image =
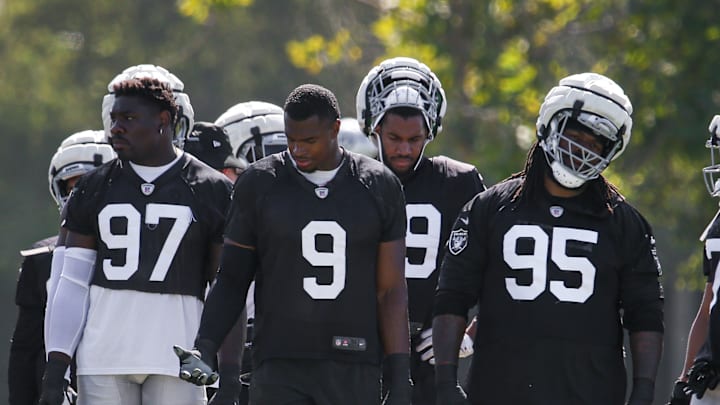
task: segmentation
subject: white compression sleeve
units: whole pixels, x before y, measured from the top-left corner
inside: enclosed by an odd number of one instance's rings
[[[89,303],[89,284],[92,278],[97,251],[90,249],[70,247],[65,249],[63,269],[52,304],[51,316],[48,321],[47,340],[47,352],[60,352],[72,357],[78,344],[85,325]]]
[[[47,297],[44,322],[44,331],[45,329],[44,339],[45,347],[48,347],[47,331],[49,330],[49,320],[51,316],[52,308],[52,304],[60,277],[64,260],[65,246],[58,246],[53,251],[50,273],[50,275],[46,285],[47,293]]]

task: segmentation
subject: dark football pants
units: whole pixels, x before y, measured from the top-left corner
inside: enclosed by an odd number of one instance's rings
[[[253,370],[250,392],[250,403],[266,405],[375,405],[380,404],[380,368],[374,365],[326,360],[286,359],[270,359],[264,361]]]

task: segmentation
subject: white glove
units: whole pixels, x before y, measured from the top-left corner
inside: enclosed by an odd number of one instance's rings
[[[429,361],[429,363],[433,365],[435,364],[434,357],[434,353],[432,345],[432,327],[421,332],[420,336],[422,340],[415,348],[418,353],[421,353],[421,361]]]
[[[422,340],[415,348],[418,353],[421,353],[421,361],[428,361],[430,365],[435,365],[434,353],[432,345],[432,327],[423,331],[420,336]],[[465,333],[460,346],[459,354],[459,358],[466,358],[473,354],[473,341],[471,337]]]
[[[473,344],[473,340],[466,332],[463,337],[463,339],[460,346],[459,354],[459,358],[465,358],[470,356],[474,353]]]

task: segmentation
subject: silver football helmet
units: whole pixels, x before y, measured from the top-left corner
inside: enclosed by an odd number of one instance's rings
[[[540,110],[536,125],[539,144],[542,148],[555,180],[564,187],[572,189],[582,186],[585,182],[597,178],[612,161],[622,154],[630,140],[632,124],[631,116],[633,109],[631,102],[620,86],[605,76],[594,73],[581,73],[562,78],[558,85],[552,88],[546,96]],[[598,154],[572,140],[564,134],[568,122],[581,125],[583,129],[604,140],[605,146],[602,153]]]
[[[152,78],[168,84],[171,88],[175,97],[175,101],[178,107],[178,116],[175,125],[173,142],[178,148],[182,148],[186,137],[188,136],[194,125],[194,110],[190,102],[189,96],[183,92],[184,88],[184,83],[176,76],[163,67],[150,64],[141,64],[126,68],[126,69],[111,80],[107,86],[109,93],[103,97],[102,108],[102,120],[106,136],[109,137],[111,125],[110,114],[115,98],[113,92],[114,85],[122,81],[135,78]]]
[[[377,148],[368,138],[363,132],[359,126],[357,119],[346,117],[341,119],[341,123],[338,137],[338,141],[341,146],[350,151],[368,156],[372,158],[377,158]]]
[[[67,180],[74,177],[80,176],[113,159],[116,155],[113,149],[109,144],[103,131],[86,130],[71,135],[63,140],[51,160],[48,172],[48,177],[50,193],[60,209],[64,206],[69,195],[66,185]]]
[[[284,151],[287,147],[287,140],[284,127],[284,109],[274,104],[258,101],[250,101],[236,104],[223,113],[216,119],[215,124],[224,128],[228,135],[235,156],[244,158],[251,163],[268,155]]]
[[[363,80],[356,95],[356,112],[357,120],[363,132],[372,138],[379,150],[378,157],[382,161],[382,144],[375,129],[388,110],[398,107],[407,107],[417,109],[422,112],[428,131],[428,136],[420,156],[424,151],[424,147],[436,137],[442,129],[442,119],[445,114],[447,106],[445,94],[440,81],[432,71],[424,64],[415,59],[406,57],[396,57],[384,61],[370,71]]]
[[[720,115],[715,115],[712,119],[708,128],[710,135],[706,141],[705,145],[710,151],[711,164],[702,169],[707,190],[712,197],[716,197],[720,196],[720,155],[718,155],[718,151],[720,151]]]

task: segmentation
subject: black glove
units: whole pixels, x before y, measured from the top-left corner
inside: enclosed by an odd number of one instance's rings
[[[217,345],[205,339],[196,341],[195,349],[188,351],[177,345],[173,346],[173,350],[179,359],[180,365],[179,377],[184,380],[200,386],[205,385],[211,385],[218,380],[219,374],[214,371],[216,368],[216,362]]]
[[[208,403],[208,405],[238,405],[241,388],[242,386],[240,380],[240,365],[230,364],[220,364],[219,369],[220,380],[219,384],[219,388]]]
[[[462,388],[459,384],[457,378],[457,365],[449,364],[447,365],[435,365],[435,372],[436,398],[436,405],[470,405],[466,395]]]
[[[689,392],[696,395],[698,399],[701,399],[707,389],[714,390],[720,380],[720,376],[716,368],[707,360],[701,359],[695,361],[695,362],[688,373],[688,378],[687,387]]]
[[[630,405],[651,405],[654,397],[654,380],[647,378],[633,378],[633,385],[630,397],[627,404]]]
[[[50,358],[46,364],[44,374],[42,380],[42,391],[39,402],[39,405],[62,405],[65,399],[66,389],[68,384],[64,378],[68,366],[69,365],[62,360],[54,358]]]
[[[411,405],[412,383],[410,377],[410,358],[409,354],[398,353],[392,354],[386,357],[383,363],[383,383],[387,388],[387,394],[382,403],[384,405]]]
[[[681,380],[677,380],[674,384],[670,399],[666,405],[690,405],[691,398],[691,394],[688,392],[687,383]]]

